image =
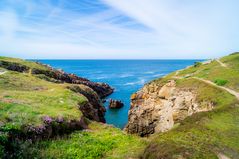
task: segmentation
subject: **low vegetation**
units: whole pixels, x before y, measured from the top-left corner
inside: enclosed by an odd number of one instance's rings
[[[218,154],[222,154],[231,158],[237,158],[239,155],[239,135],[238,137],[239,127],[238,125],[239,121],[239,102],[235,97],[224,90],[194,78],[192,77],[197,77],[210,80],[220,86],[223,86],[238,90],[239,79],[238,74],[238,69],[235,69],[239,62],[238,58],[239,54],[234,54],[221,59],[227,61],[226,65],[229,67],[222,67],[216,60],[208,64],[203,64],[196,67],[191,67],[185,70],[179,71],[178,75],[173,75],[171,74],[165,77],[165,79],[174,79],[175,76],[183,78],[176,78],[177,82],[177,87],[196,90],[197,92],[197,100],[202,106],[205,102],[212,102],[214,106],[213,111],[198,113],[186,118],[185,120],[175,125],[174,129],[166,133],[156,134],[153,135],[151,144],[146,148],[144,153],[141,157],[146,158],[191,158],[213,158],[218,159]],[[165,81],[162,79],[154,82],[160,83]]]
[[[29,67],[29,71],[22,73],[8,70],[0,67],[1,72],[6,72],[0,75],[0,158],[85,158],[93,159],[105,157],[110,158],[120,158],[137,157],[139,154],[146,146],[146,141],[138,137],[124,134],[121,130],[116,128],[95,122],[88,121],[88,130],[82,131],[74,131],[64,130],[65,132],[59,129],[55,129],[62,132],[53,136],[41,139],[39,138],[32,140],[32,134],[27,133],[26,139],[17,138],[11,139],[12,134],[16,137],[26,131],[25,128],[30,128],[39,133],[45,129],[42,125],[53,124],[51,128],[60,126],[67,130],[69,126],[60,123],[80,120],[83,115],[79,108],[79,106],[89,102],[85,96],[69,89],[72,84],[62,83],[54,83],[54,80],[40,75],[33,75],[30,70],[34,68],[41,69],[47,69],[47,67],[40,65],[36,63],[12,58],[0,57],[0,61],[11,62]],[[96,93],[91,89],[84,85],[76,85],[85,91],[89,90],[89,94],[95,95]]]
[[[201,78],[212,81],[212,82],[219,81],[218,83],[220,84],[224,84],[224,86],[232,89],[236,91],[239,91],[239,66],[239,53],[234,53],[234,54],[221,58],[220,61],[224,63],[227,66],[225,67],[221,66],[216,60],[213,60],[207,64],[200,65],[199,67],[191,67],[187,69],[180,71],[178,75],[179,76],[183,77],[184,76],[189,75]]]
[[[199,80],[197,78],[208,80],[224,87],[239,91],[239,53],[234,53],[219,60],[225,63],[226,67],[222,66],[218,61],[214,60],[208,63],[195,63],[195,65],[180,71],[172,73],[160,79],[157,79],[151,82],[162,85],[171,79],[175,79],[178,87],[196,90],[197,96],[197,101],[202,107],[204,103],[211,102],[214,107],[213,111],[197,113],[176,124],[172,130],[163,133],[155,134],[148,138],[142,138],[132,135],[126,134],[121,130],[108,125],[87,120],[88,125],[88,129],[82,130],[78,130],[44,139],[32,141],[31,139],[14,142],[9,140],[9,132],[16,131],[21,131],[24,125],[29,125],[40,126],[49,119],[55,119],[62,118],[67,121],[74,120],[78,120],[83,116],[78,106],[89,101],[84,95],[74,92],[68,89],[70,84],[60,83],[55,83],[48,79],[33,75],[29,72],[21,73],[7,70],[0,67],[1,72],[6,71],[5,73],[0,75],[0,157],[17,158],[86,158],[90,159],[105,158],[153,158],[162,158],[166,159],[177,158],[207,158],[209,159],[218,158],[218,154],[223,154],[232,158],[237,158],[239,155],[239,102],[235,97],[224,90],[218,87]],[[46,69],[48,68],[33,62],[3,57],[0,57],[0,60],[23,64],[31,68]],[[9,146],[13,151],[9,151]]]
[[[61,117],[67,120],[80,119],[81,113],[78,108],[78,105],[87,101],[84,96],[80,96],[72,91],[68,90],[64,84],[56,84],[45,81],[30,75],[16,72],[9,71],[2,75],[1,74],[0,89],[0,109],[1,107],[0,116],[0,121],[5,125],[13,125],[20,128],[22,125],[26,125],[31,124],[36,126],[42,124],[43,120],[42,119],[43,117],[48,116],[53,117],[51,118]]]
[[[220,86],[225,86],[223,85],[227,84],[228,81],[223,79],[218,79],[214,80],[214,82],[215,83]]]
[[[64,137],[52,140],[44,141],[36,143],[33,147],[29,148],[25,151],[24,150],[23,156],[30,156],[38,158],[56,158],[54,159],[63,158],[95,159],[100,158],[110,158],[114,159],[118,158],[121,159],[123,158],[138,157],[145,147],[147,142],[140,138],[135,136],[125,134],[119,129],[109,126],[103,124],[95,123],[91,123],[89,126],[89,130],[83,131],[78,131],[73,133],[69,136]]]

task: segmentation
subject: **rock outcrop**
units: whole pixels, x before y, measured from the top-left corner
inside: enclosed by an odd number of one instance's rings
[[[125,131],[132,134],[137,134],[141,136],[147,136],[154,133],[159,132],[164,132],[170,130],[174,125],[176,123],[197,112],[206,111],[210,110],[214,107],[212,103],[206,103],[206,107],[200,107],[200,104],[196,101],[197,95],[194,90],[178,88],[176,86],[176,81],[172,80],[162,86],[154,82],[151,83],[145,86],[139,91],[131,96],[131,107],[129,112],[128,123],[125,128]]]
[[[68,74],[61,70],[57,70],[48,65],[42,64],[38,62],[36,63],[40,66],[36,67],[29,67],[24,64],[0,60],[0,67],[2,67],[9,70],[23,73],[30,73],[35,76],[51,82],[58,83],[69,83],[74,85],[69,86],[68,89],[81,94],[85,96],[88,100],[88,102],[83,104],[79,104],[79,109],[82,111],[83,115],[89,119],[96,121],[105,123],[105,120],[104,115],[106,110],[102,104],[102,103],[101,99],[113,93],[113,89],[109,85],[105,83],[101,83],[93,82],[85,78],[80,77],[74,74]]]
[[[0,61],[0,67],[5,68],[9,70],[20,72],[27,72],[29,69],[30,68],[24,65],[20,65],[22,64],[12,62],[4,61]]]
[[[118,109],[123,107],[124,105],[121,101],[117,100],[113,100],[111,99],[109,104],[109,108],[112,109]]]
[[[113,88],[111,88],[108,84],[104,83],[93,82],[85,78],[80,77],[74,74],[65,73],[64,71],[60,70],[53,69],[53,68],[47,65],[42,64],[38,62],[37,64],[41,65],[46,68],[45,69],[33,68],[32,69],[29,67],[23,64],[6,61],[0,61],[0,67],[6,68],[6,69],[19,72],[30,72],[35,75],[44,75],[39,77],[47,79],[52,82],[61,83],[66,82],[64,83],[78,84],[82,84],[87,86],[93,89],[100,97],[101,98],[103,98],[113,93]]]
[[[79,108],[85,117],[89,118],[88,119],[96,121],[105,123],[106,121],[104,117],[106,110],[104,106],[102,104],[100,97],[90,88],[86,86],[82,85],[74,85],[67,87],[71,90],[77,93],[79,93],[83,95],[87,98],[88,102],[87,103],[79,104]]]
[[[50,66],[48,70],[32,69],[32,74],[38,74],[36,75],[42,74],[46,76],[54,79],[58,81],[59,82],[63,82],[75,84],[82,84],[87,86],[93,89],[100,97],[101,98],[103,98],[113,93],[113,88],[111,88],[108,84],[104,83],[101,83],[93,82],[85,78],[79,77],[77,75],[73,74],[69,74],[62,71],[53,69]]]

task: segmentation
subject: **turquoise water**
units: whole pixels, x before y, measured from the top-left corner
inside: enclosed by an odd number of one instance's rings
[[[106,119],[107,123],[112,124],[120,128],[123,128],[127,122],[128,118],[128,111],[130,107],[130,95],[138,90],[147,82],[153,79],[161,77],[167,74],[176,70],[184,68],[187,66],[191,65],[196,61],[202,61],[200,60],[37,60],[45,64],[49,64],[53,67],[59,69],[63,69],[65,72],[77,74],[79,76],[84,77],[96,82],[105,82],[109,84],[115,88],[115,92],[105,99],[113,98],[112,99],[122,100],[125,105],[123,108],[116,110],[110,110],[108,107],[108,102],[104,103],[107,110],[106,115]]]

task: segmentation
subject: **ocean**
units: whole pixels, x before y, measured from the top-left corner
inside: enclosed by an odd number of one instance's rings
[[[122,128],[126,125],[128,118],[128,111],[130,107],[130,98],[131,94],[135,92],[141,88],[146,83],[154,79],[159,78],[167,74],[177,70],[182,69],[188,66],[193,64],[197,61],[203,61],[201,60],[36,60],[44,64],[48,64],[57,69],[61,69],[69,73],[73,73],[81,77],[87,78],[90,80],[97,82],[104,82],[115,88],[115,92],[111,95],[106,98],[107,103],[104,103],[107,111],[105,117],[108,124],[112,124],[117,127]],[[124,107],[120,109],[115,110],[109,109],[108,105],[109,103],[109,99],[115,99],[120,100],[124,103]]]

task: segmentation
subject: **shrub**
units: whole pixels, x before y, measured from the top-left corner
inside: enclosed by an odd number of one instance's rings
[[[217,79],[213,81],[215,82],[213,83],[215,83],[220,86],[223,86],[228,83],[228,81],[223,79]]]
[[[203,64],[200,62],[195,62],[194,65],[194,67],[198,67]]]

